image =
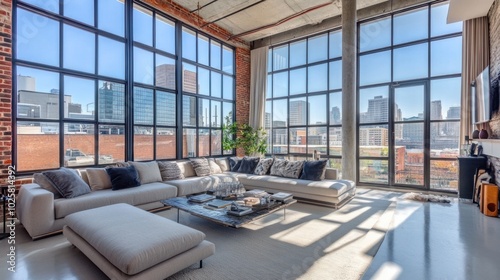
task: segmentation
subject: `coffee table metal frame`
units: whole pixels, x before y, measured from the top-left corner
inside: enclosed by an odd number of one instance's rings
[[[209,209],[205,207],[205,203],[200,203],[190,202],[187,197],[176,197],[160,201],[165,205],[173,207],[177,209],[177,222],[179,222],[179,214],[181,210],[190,214],[228,227],[239,228],[251,222],[265,217],[282,209],[283,209],[283,219],[286,219],[286,208],[291,205],[297,202],[297,200],[292,200],[283,204],[276,204],[268,208],[260,209],[243,216],[235,216],[227,214],[227,208],[215,209]]]

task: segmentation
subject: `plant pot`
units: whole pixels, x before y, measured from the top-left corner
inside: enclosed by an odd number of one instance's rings
[[[479,139],[479,132],[480,134],[479,130],[474,130],[472,133],[472,139]]]

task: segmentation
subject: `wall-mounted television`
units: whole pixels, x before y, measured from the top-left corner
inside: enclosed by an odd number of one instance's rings
[[[487,122],[491,119],[490,100],[490,70],[487,66],[477,77],[472,88],[472,110],[473,108],[472,116],[472,120],[473,124],[477,124]]]

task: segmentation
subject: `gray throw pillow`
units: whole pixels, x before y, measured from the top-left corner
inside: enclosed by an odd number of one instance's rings
[[[92,192],[90,188],[83,180],[78,174],[77,171],[63,167],[58,170],[48,171],[41,173],[48,178],[54,188],[60,193],[62,197],[67,198],[72,198]]]
[[[305,161],[289,161],[286,166],[283,172],[283,177],[291,178],[295,178],[296,179],[300,177],[302,170],[304,162]]]
[[[160,173],[159,166],[156,161],[151,161],[149,162],[130,162],[130,164],[134,166],[138,174],[141,185],[154,182],[160,182],[162,181],[162,177]]]
[[[259,175],[266,175],[270,169],[273,163],[273,158],[263,158],[265,159],[260,159],[260,160],[254,172],[254,174]]]
[[[176,162],[162,161],[158,161],[158,165],[160,170],[161,178],[162,176],[162,181],[174,180],[183,179],[185,178],[179,166]]]
[[[275,159],[271,167],[270,175],[283,177],[283,173],[285,169],[288,162],[288,160],[284,159]]]
[[[207,176],[211,174],[211,170],[207,159],[205,158],[191,158],[190,161],[196,174],[198,177]]]
[[[229,167],[229,171],[234,172],[238,172],[240,166],[242,161],[242,159],[238,157],[228,157]]]
[[[50,181],[46,176],[41,173],[34,173],[33,178],[34,176],[34,182],[44,189],[53,193],[54,195],[54,199],[57,199],[62,197],[58,190],[53,187],[51,182]]]

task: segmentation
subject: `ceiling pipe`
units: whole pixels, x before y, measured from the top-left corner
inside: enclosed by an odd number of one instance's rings
[[[267,0],[261,0],[259,1],[254,3],[250,5],[236,11],[226,15],[222,17],[212,21],[206,23],[201,26],[201,28],[202,28],[210,24],[212,24],[216,22],[231,16],[235,14],[239,13],[254,6],[263,2]]]
[[[256,32],[270,28],[278,26],[288,21],[315,10],[322,8],[331,4],[333,3],[331,2],[327,3],[326,3],[315,6],[302,11],[289,16],[274,23],[256,28],[242,33],[230,36],[228,39],[229,40],[240,37],[255,33]]]

